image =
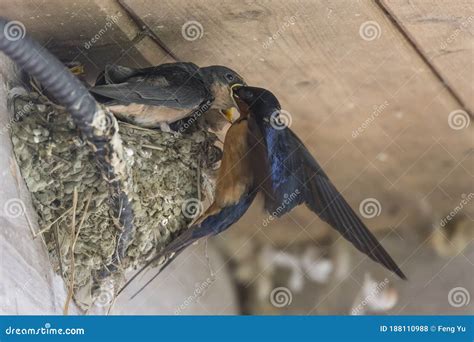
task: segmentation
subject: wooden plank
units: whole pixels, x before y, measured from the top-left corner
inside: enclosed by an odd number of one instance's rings
[[[106,63],[120,63],[135,66],[144,67],[153,64],[158,64],[171,61],[148,37],[134,45],[132,41],[139,31],[126,12],[113,0],[95,0],[77,1],[69,0],[27,1],[21,2],[8,0],[0,2],[0,14],[12,20],[19,21],[27,33],[32,36],[63,61],[78,61],[86,66],[86,70],[91,80],[102,70]]]
[[[455,130],[448,125],[448,115],[460,106],[380,8],[373,2],[336,1],[329,4],[325,1],[205,1],[161,1],[158,7],[153,0],[126,0],[127,4],[136,11],[178,57],[201,65],[220,64],[232,67],[245,77],[249,83],[271,89],[280,99],[283,107],[292,114],[292,127],[304,141],[355,209],[366,198],[376,198],[381,206],[380,216],[365,220],[371,228],[409,226],[420,223],[423,212],[446,214],[460,202],[472,177],[472,156],[469,151],[472,141],[470,128]],[[262,217],[251,215],[245,217],[234,231],[237,235],[258,233],[259,238],[279,244],[319,237],[322,225],[304,208],[265,228]],[[185,35],[185,27],[193,23],[197,29],[197,36]],[[376,35],[370,36],[371,24]],[[472,215],[472,207],[464,209]]]
[[[473,116],[474,111],[474,2],[470,0],[444,1],[428,0],[403,1],[397,0],[382,0],[382,4],[398,23],[407,35],[440,75],[459,97],[461,101]]]

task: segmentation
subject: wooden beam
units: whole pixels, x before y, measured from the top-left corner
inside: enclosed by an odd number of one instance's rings
[[[422,210],[443,215],[458,204],[467,184],[472,181],[469,171],[472,159],[468,152],[473,140],[470,129],[453,130],[448,123],[448,114],[461,108],[459,104],[380,7],[374,2],[293,0],[259,1],[190,1],[186,0],[160,1],[159,6],[153,0],[124,0],[155,32],[167,47],[182,60],[195,62],[200,65],[222,64],[233,68],[245,77],[249,84],[265,87],[273,91],[293,119],[292,127],[322,164],[355,209],[365,198],[374,197],[381,203],[381,215],[365,221],[374,229],[419,223]],[[320,236],[320,221],[302,208],[265,230],[264,239],[269,237],[283,244],[288,243],[288,233],[297,241]],[[236,230],[240,234],[247,229],[251,235],[264,220],[248,214]]]
[[[472,1],[466,0],[447,2],[442,2],[433,0],[413,1],[408,2],[396,0],[384,0],[379,2],[394,19],[415,47],[432,67],[434,73],[438,74],[441,80],[450,88],[462,107],[473,117],[474,107],[474,6]]]

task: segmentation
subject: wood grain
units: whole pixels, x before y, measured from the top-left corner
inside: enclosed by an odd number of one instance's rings
[[[38,1],[0,1],[0,14],[12,20],[20,21],[24,25],[26,32],[34,38],[64,62],[77,61],[84,65],[87,73],[91,80],[102,70],[105,64],[110,63],[124,64],[138,67],[142,67],[171,61],[148,37],[136,44],[131,41],[138,34],[139,30],[123,9],[113,0],[86,0],[82,1],[66,0],[58,0]]]
[[[460,106],[381,9],[373,2],[336,1],[329,4],[323,1],[163,1],[158,5],[152,0],[126,0],[127,4],[136,11],[179,58],[202,65],[223,64],[233,68],[246,78],[249,84],[266,87],[278,96],[283,107],[291,113],[293,128],[325,168],[339,188],[356,209],[364,198],[373,197],[381,203],[381,215],[365,221],[372,228],[410,226],[419,220],[423,211],[445,213],[458,204],[472,176],[471,129],[453,130],[448,124],[448,114]],[[303,208],[263,230],[262,219],[256,216],[257,209],[245,217],[234,231],[240,236],[247,228],[250,235],[256,230],[264,231],[263,239],[270,238],[276,243],[286,244],[290,233],[296,242],[320,236],[322,223]],[[375,22],[380,28],[374,40],[363,40],[359,31],[365,22]],[[202,36],[192,40],[182,34],[184,25],[193,21],[202,26]],[[415,221],[406,218],[416,217]]]
[[[434,68],[459,97],[461,101],[473,116],[474,110],[474,3],[470,0],[443,1],[429,0],[403,1],[399,0],[382,0],[382,4],[399,24],[407,35],[416,45]]]

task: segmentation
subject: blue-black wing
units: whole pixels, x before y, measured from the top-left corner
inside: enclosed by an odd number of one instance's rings
[[[274,129],[269,125],[263,132],[267,147],[269,170],[271,181],[270,189],[266,189],[265,194],[266,210],[279,216],[288,212],[296,206],[303,203],[323,220],[341,233],[343,237],[354,245],[357,249],[395,273],[403,279],[407,279],[394,261],[345,200],[313,157],[298,137],[288,128],[281,130]]]

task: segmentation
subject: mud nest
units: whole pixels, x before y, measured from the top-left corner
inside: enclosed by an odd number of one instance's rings
[[[80,309],[87,309],[96,304],[107,305],[101,297],[104,286],[111,288],[114,294],[123,282],[123,275],[126,270],[138,267],[151,258],[181,230],[186,228],[197,213],[193,212],[203,193],[200,189],[212,187],[213,170],[220,158],[220,149],[215,147],[216,135],[198,128],[189,133],[180,135],[142,128],[119,122],[119,132],[124,144],[124,157],[132,173],[133,184],[131,198],[134,215],[134,235],[118,268],[105,279],[98,275],[112,262],[119,232],[109,211],[109,196],[106,183],[101,176],[91,151],[81,138],[69,114],[37,93],[15,97],[13,104],[15,116],[11,123],[12,140],[17,162],[31,194],[33,205],[36,211],[40,230],[38,234],[44,240],[54,268],[64,279]]]

